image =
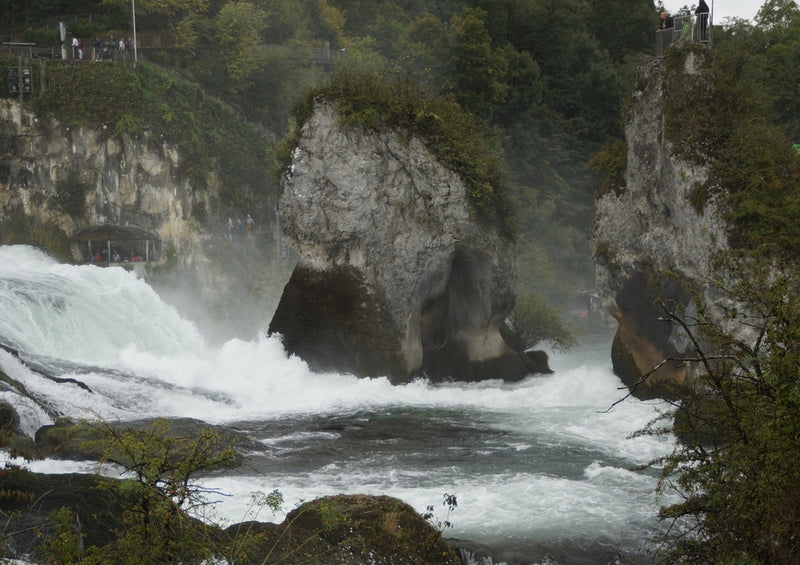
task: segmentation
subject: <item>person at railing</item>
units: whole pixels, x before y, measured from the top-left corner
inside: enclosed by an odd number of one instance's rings
[[[674,25],[673,17],[669,15],[667,11],[662,11],[660,15],[661,21],[659,27],[657,31],[662,31],[668,29],[672,29]]]
[[[672,43],[674,28],[674,19],[664,10],[661,14],[661,19],[656,35],[656,56],[660,57],[664,55],[664,50],[668,45]]]
[[[698,40],[702,42],[708,40],[708,28],[709,8],[705,1],[706,0],[700,0],[695,12],[697,18]]]

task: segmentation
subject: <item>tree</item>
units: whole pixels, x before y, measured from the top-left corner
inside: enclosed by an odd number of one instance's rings
[[[654,31],[657,26],[657,13],[653,8],[652,0],[588,0],[584,5],[586,11],[585,20],[590,23],[589,28],[603,48],[607,49],[613,59],[617,62],[622,62],[627,58],[645,53],[651,53],[654,47],[655,39]]]
[[[252,76],[262,68],[262,58],[259,47],[261,43],[260,34],[265,27],[268,16],[262,9],[247,1],[238,1],[226,4],[216,17],[216,34],[222,55],[226,62],[228,75],[234,85],[233,90],[244,91],[252,80]]]
[[[408,25],[398,39],[396,48],[397,60],[400,67],[407,70],[415,80],[426,87],[432,92],[441,92],[443,88],[443,81],[448,68],[450,48],[450,43],[446,24],[433,14],[427,13],[418,17]]]
[[[450,23],[453,33],[449,90],[454,93],[460,104],[469,111],[485,119],[491,116],[492,105],[504,99],[508,87],[505,80],[508,69],[508,62],[501,53],[492,50],[491,39],[482,21],[486,13],[480,10],[465,8],[460,15],[454,17]]]
[[[100,423],[101,439],[95,441],[102,450],[101,463],[114,463],[126,470],[130,478],[119,482],[108,483],[108,488],[116,490],[126,505],[118,527],[116,541],[100,548],[92,548],[82,562],[88,565],[112,562],[127,565],[177,563],[189,557],[206,558],[211,556],[212,549],[203,533],[203,527],[189,515],[212,502],[207,497],[221,493],[196,482],[199,474],[233,463],[238,458],[229,439],[206,427],[196,434],[183,435],[173,432],[169,423],[164,420],[157,420],[149,427],[120,430],[106,423]]]
[[[756,24],[767,31],[775,31],[779,32],[786,29],[797,15],[799,9],[795,0],[767,0],[761,7],[755,17]]]
[[[700,375],[682,390],[680,402],[665,417],[674,418],[672,429],[680,439],[673,453],[657,461],[662,468],[659,491],[678,495],[680,501],[661,508],[660,517],[673,523],[664,551],[670,562],[697,563],[760,563],[778,565],[797,563],[800,558],[800,438],[800,276],[795,265],[773,256],[747,254],[731,260],[719,270],[736,274],[736,279],[718,279],[717,290],[742,307],[729,310],[724,320],[711,315],[703,303],[697,303],[697,317],[664,306],[666,322],[679,325],[693,343],[694,354],[680,360],[696,367]],[[646,433],[661,434],[664,429],[652,424]]]

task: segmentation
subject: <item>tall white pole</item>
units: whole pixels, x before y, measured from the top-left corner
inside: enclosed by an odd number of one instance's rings
[[[137,42],[136,29],[135,4],[135,0],[131,0],[132,10],[133,37],[134,57],[134,65],[135,67],[138,60]]]

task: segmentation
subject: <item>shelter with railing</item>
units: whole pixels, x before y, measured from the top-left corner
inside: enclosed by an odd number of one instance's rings
[[[670,19],[672,25],[657,30],[655,54],[658,57],[663,57],[665,48],[670,45],[686,41],[704,44],[709,47],[713,47],[712,24],[712,13],[708,12],[695,14],[683,12],[676,15]]]

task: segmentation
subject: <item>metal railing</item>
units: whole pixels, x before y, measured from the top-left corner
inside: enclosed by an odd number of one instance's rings
[[[694,42],[704,44],[710,47],[713,45],[712,30],[712,22],[710,13],[696,15],[686,14],[679,14],[672,18],[673,26],[663,29],[656,30],[656,42],[655,53],[657,57],[663,57],[665,48],[670,45],[685,41]]]

